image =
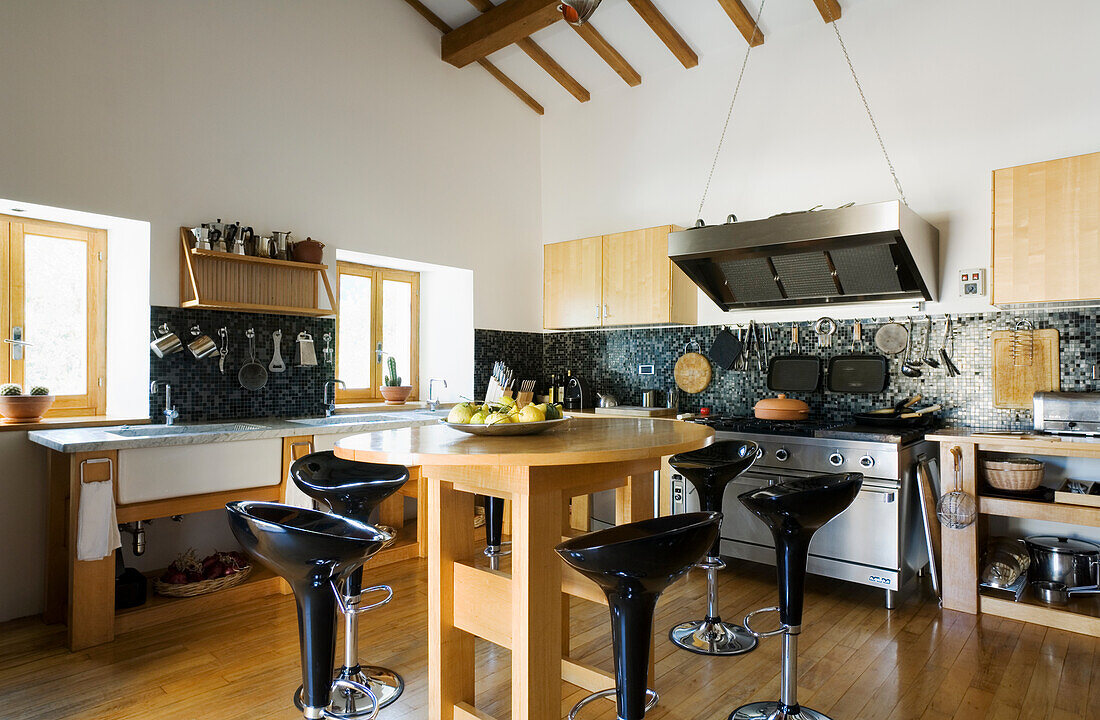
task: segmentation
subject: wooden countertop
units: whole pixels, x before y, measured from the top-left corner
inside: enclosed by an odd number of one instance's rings
[[[336,455],[362,462],[387,462],[407,465],[500,466],[554,466],[628,461],[658,457],[703,447],[713,442],[714,431],[706,426],[657,419],[592,418],[570,422],[567,426],[538,435],[503,437],[481,437],[469,435],[439,424],[356,435],[336,442]]]
[[[942,429],[926,435],[926,440],[947,443],[978,445],[985,449],[1001,452],[1013,452],[1062,456],[1087,457],[1100,457],[1100,438],[1076,436],[1038,434],[1027,432],[986,431],[969,429]]]

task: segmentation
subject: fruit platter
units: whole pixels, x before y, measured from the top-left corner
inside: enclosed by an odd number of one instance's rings
[[[236,551],[222,552],[216,551],[200,561],[192,548],[176,558],[160,577],[153,580],[154,590],[157,594],[172,597],[191,597],[207,594],[239,585],[247,579],[253,569],[243,554]]]
[[[500,401],[480,404],[469,402],[460,403],[452,408],[446,420],[441,420],[440,423],[459,431],[478,436],[517,436],[538,434],[569,423],[571,419],[564,416],[560,405],[544,403],[540,404],[528,404],[520,409],[512,398],[504,397]]]

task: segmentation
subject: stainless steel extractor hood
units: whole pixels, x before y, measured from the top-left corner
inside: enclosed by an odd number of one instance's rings
[[[787,214],[762,220],[698,227],[669,234],[669,257],[723,310],[886,301],[933,300],[938,283],[938,230],[898,200],[836,209]]]

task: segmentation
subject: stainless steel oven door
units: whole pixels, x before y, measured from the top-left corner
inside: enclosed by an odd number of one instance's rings
[[[872,567],[895,570],[899,569],[900,482],[874,479],[865,481],[860,493],[848,509],[817,531],[810,545],[810,555]],[[812,472],[753,467],[731,483],[730,491],[725,494],[723,505],[724,517],[721,535],[725,539],[743,543],[774,548],[771,532],[763,522],[744,507],[736,498],[739,494],[790,479],[821,475]]]

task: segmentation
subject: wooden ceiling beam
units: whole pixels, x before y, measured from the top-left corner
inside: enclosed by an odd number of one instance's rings
[[[441,56],[443,60],[457,67],[463,67],[531,35],[563,18],[557,9],[560,0],[507,0],[471,21],[445,34],[441,41]]]
[[[518,41],[516,45],[565,89],[580,102],[586,102],[591,99],[590,93],[540,46],[532,39],[528,37]],[[483,13],[491,11],[495,6],[491,0],[468,0],[476,9]]]
[[[813,0],[819,11],[823,19],[826,23],[830,23],[841,18],[842,8],[837,0]]]
[[[685,68],[692,68],[698,65],[698,56],[654,4],[651,0],[628,0],[634,9]]]
[[[537,114],[543,115],[545,111],[543,106],[488,60],[482,58],[475,61]],[[439,31],[444,34],[451,32],[452,28],[419,0],[404,0]]]
[[[579,26],[570,25],[585,42],[631,87],[641,84],[641,76],[596,29],[590,22]]]
[[[754,19],[740,0],[718,0],[718,1],[750,46],[756,47],[764,43],[764,37],[762,31],[758,28]]]

